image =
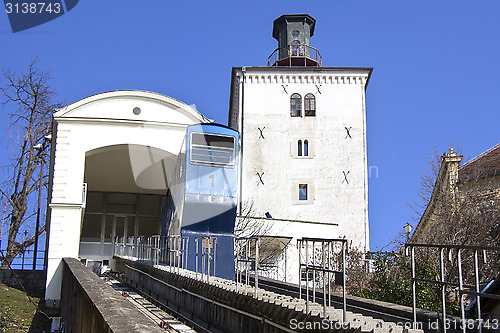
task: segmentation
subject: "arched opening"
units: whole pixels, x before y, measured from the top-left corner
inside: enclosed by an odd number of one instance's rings
[[[161,209],[168,186],[168,181],[174,168],[177,156],[173,154],[154,147],[124,144],[98,148],[86,153],[84,179],[87,186],[86,205],[81,226],[79,257],[88,260],[103,260],[110,259],[113,254],[113,248],[116,241],[129,240],[161,234]]]
[[[305,95],[304,100],[304,104],[305,116],[315,116],[316,114],[316,108],[315,97],[313,94],[309,93]]]
[[[293,40],[291,44],[292,44],[291,48],[292,50],[291,54],[292,56],[296,56],[303,55],[299,53],[299,49],[300,45],[301,44],[299,40]]]
[[[301,95],[297,93],[295,93],[291,95],[290,100],[290,113],[291,117],[301,117],[302,104],[301,101]]]

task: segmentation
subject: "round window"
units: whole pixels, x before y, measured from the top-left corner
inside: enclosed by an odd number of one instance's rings
[[[133,108],[133,112],[135,115],[139,115],[141,113],[141,109],[139,107],[135,107]]]
[[[292,32],[292,36],[295,38],[299,36],[300,34],[301,33],[297,30],[293,30]]]

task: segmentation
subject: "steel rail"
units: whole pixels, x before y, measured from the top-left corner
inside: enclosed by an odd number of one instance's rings
[[[135,290],[139,294],[148,300],[160,307],[164,309],[175,317],[176,317],[187,323],[187,325],[193,327],[196,331],[200,332],[209,333],[213,332],[197,323],[191,319],[179,312],[179,307],[177,304],[177,311],[172,308],[172,307],[165,304],[161,302],[145,292],[146,291],[141,291],[133,287],[125,281],[122,282]],[[150,275],[127,265],[127,269],[128,268],[144,274]],[[174,286],[169,286],[177,291],[182,292],[182,289],[178,288]],[[156,278],[152,277],[153,279],[157,280]]]
[[[231,311],[248,317],[270,325],[285,332],[294,333],[295,331],[280,325],[266,318],[258,316],[236,308],[227,305],[213,300],[200,295],[183,288],[179,288],[157,278],[149,274],[126,264],[126,268],[133,270],[150,278],[161,284],[174,289],[178,291],[183,292],[200,299],[209,302],[214,305],[224,308]],[[208,330],[204,328],[205,331],[209,332]],[[199,327],[198,323],[196,327]]]
[[[140,296],[143,300],[148,302],[157,308],[152,302],[147,300],[139,291],[128,284],[117,276],[111,277],[112,278],[117,280],[122,286],[118,286],[112,282],[113,289],[123,292],[128,292],[130,296],[126,298],[135,303],[145,311],[140,311],[156,324],[160,326],[161,322],[165,322],[169,323],[170,328],[169,326],[168,330],[172,330],[179,333],[185,330],[179,330],[171,326],[170,324],[172,320],[156,313],[150,310],[152,309],[146,307],[147,304],[139,302],[137,298],[132,297],[131,292],[133,292]],[[159,324],[154,318],[150,317],[153,316],[160,320]],[[171,317],[175,320],[173,316]],[[144,313],[147,312],[148,314]]]

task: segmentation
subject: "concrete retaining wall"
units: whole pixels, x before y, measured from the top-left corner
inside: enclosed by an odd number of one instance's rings
[[[109,332],[131,332],[158,333],[163,331],[129,302],[75,258],[64,258],[61,297],[61,314],[65,332],[90,332],[94,333]]]
[[[254,298],[251,292],[245,294],[236,292],[229,286],[225,288],[215,284],[209,284],[191,277],[180,275],[156,268],[150,265],[114,256],[117,271],[123,274],[123,278],[132,286],[142,291],[211,332],[290,332],[290,322],[293,318],[298,322],[306,320],[312,322],[321,320],[320,315],[312,315],[306,316],[302,311],[275,303]],[[342,332],[356,332],[355,328],[345,328]]]
[[[42,290],[45,288],[46,272],[41,270],[36,271],[28,270],[20,270],[0,269],[0,282],[6,285],[13,287],[20,288],[21,286],[27,289],[31,289]]]

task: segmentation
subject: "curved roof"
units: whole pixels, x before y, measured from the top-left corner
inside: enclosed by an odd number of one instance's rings
[[[147,122],[176,123],[209,122],[209,120],[192,107],[176,99],[157,93],[147,91],[133,90],[118,90],[101,93],[84,98],[61,109],[54,114],[54,119],[73,118],[94,119],[125,120]]]

